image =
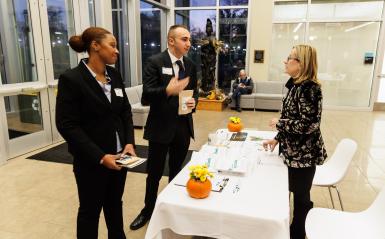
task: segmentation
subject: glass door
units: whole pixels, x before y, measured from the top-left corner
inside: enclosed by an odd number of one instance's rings
[[[41,38],[39,28],[36,24],[39,22],[39,14],[36,8],[36,1],[18,0],[5,0],[0,2],[0,45],[0,69],[1,73],[0,100],[1,147],[5,147],[2,151],[6,158],[11,158],[37,148],[45,146],[52,142],[48,99],[44,68],[44,57],[42,50]]]
[[[49,102],[51,119],[52,137],[54,143],[60,141],[62,139],[56,128],[55,119],[55,114],[56,96],[58,80],[59,76],[67,70],[77,65],[78,60],[77,55],[70,47],[67,40],[73,35],[75,35],[74,2],[71,0],[43,0],[40,5],[41,25],[43,36],[48,36],[43,38],[45,60]],[[77,0],[75,3],[78,4]]]
[[[75,33],[75,26],[77,33],[89,26],[88,6],[83,0],[1,0],[0,5],[0,115],[0,164],[8,159],[62,140],[55,126],[55,111],[57,84],[58,77],[65,71],[77,65],[78,57],[70,48],[68,44],[68,38]],[[85,4],[87,9],[87,14],[83,13]],[[76,14],[74,14],[74,4],[76,8]]]
[[[382,24],[381,33],[381,37],[378,50],[378,53],[380,60],[378,60],[376,67],[377,67],[376,71],[378,80],[378,85],[379,83],[377,98],[374,102],[383,106],[385,105],[385,44],[383,40],[385,37],[385,26],[383,25]],[[385,13],[383,13],[383,19],[385,19]]]

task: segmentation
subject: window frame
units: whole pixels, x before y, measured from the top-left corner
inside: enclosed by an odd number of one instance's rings
[[[221,6],[220,4],[220,0],[217,0],[215,6],[211,6],[189,7],[175,7],[175,0],[169,0],[172,4],[172,10],[171,8],[173,15],[172,22],[175,23],[175,11],[186,10],[215,10],[216,12],[216,21],[215,36],[218,40],[220,36],[220,25],[219,21],[220,15],[220,10],[229,9],[246,9],[248,12],[247,22],[246,35],[247,35],[246,46],[245,67],[246,72],[249,72],[250,62],[250,55],[251,57],[250,50],[250,18],[250,2],[253,0],[249,0],[248,4],[247,5],[235,6]],[[220,55],[217,55],[216,66],[216,71],[215,76],[217,80],[218,78],[218,56]]]

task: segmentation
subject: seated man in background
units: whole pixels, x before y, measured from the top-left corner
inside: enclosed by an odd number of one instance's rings
[[[239,77],[235,80],[232,86],[233,92],[233,93],[232,97],[235,102],[236,110],[239,112],[241,112],[240,101],[241,95],[244,94],[251,94],[253,89],[253,82],[251,78],[247,76],[245,71],[243,68],[239,73]]]

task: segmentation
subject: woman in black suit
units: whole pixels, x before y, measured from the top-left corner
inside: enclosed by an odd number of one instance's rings
[[[132,119],[131,108],[126,95],[122,78],[118,71],[108,65],[116,63],[118,53],[116,39],[109,31],[98,27],[90,27],[79,36],[72,36],[69,41],[71,48],[77,52],[88,51],[89,59],[82,59],[78,66],[62,74],[59,79],[56,109],[56,125],[58,130],[67,142],[69,151],[74,156],[74,172],[77,185],[80,205],[77,220],[77,238],[93,239],[98,237],[98,226],[101,209],[103,209],[108,231],[108,238],[120,239],[125,238],[123,223],[122,206],[122,199],[127,171],[115,163],[120,154],[135,155],[134,144],[134,133]]]

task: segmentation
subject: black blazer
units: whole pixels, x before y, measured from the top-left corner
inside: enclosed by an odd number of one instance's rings
[[[111,104],[102,89],[82,61],[77,67],[67,71],[59,77],[58,90],[56,105],[56,125],[58,130],[68,144],[69,151],[74,157],[74,166],[85,164],[98,165],[102,157],[106,154],[116,154],[116,132],[118,132],[119,138],[123,149],[126,144],[134,144],[134,134],[132,118],[131,107],[125,92],[125,87],[118,71],[112,67],[108,66],[106,68],[107,72],[111,79]],[[115,89],[122,89],[123,97],[116,96]]]
[[[169,82],[174,75],[174,70],[172,75],[164,74],[162,68],[169,68],[173,69],[171,59],[168,53],[168,50],[165,51],[149,58],[144,70],[143,81],[143,87],[142,102],[148,102],[150,106],[150,109],[145,128],[144,139],[161,143],[169,143],[173,138],[177,127],[179,99],[178,96],[167,96],[166,92],[166,88]],[[183,57],[186,75],[190,77],[189,83],[185,89],[186,90],[194,90],[193,96],[198,104],[197,73],[195,64],[188,57]],[[194,138],[194,134],[192,113],[190,113],[183,117],[187,117],[191,137]]]
[[[243,83],[246,87],[248,95],[249,94],[251,94],[254,86],[253,81],[251,78],[252,77],[247,77],[247,78],[243,80],[238,77],[234,82],[232,88],[233,86],[233,91],[239,87],[237,86],[241,83]]]

